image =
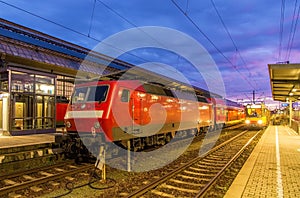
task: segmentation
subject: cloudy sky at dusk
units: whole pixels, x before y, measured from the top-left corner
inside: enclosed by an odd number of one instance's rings
[[[295,0],[290,1],[254,0],[241,1],[231,0],[209,0],[205,1],[193,0],[129,0],[125,1],[105,0],[83,0],[73,1],[69,0],[61,1],[56,0],[46,1],[35,0],[27,1],[0,0],[1,18],[14,22],[90,49],[94,48],[99,42],[119,32],[132,28],[147,26],[156,26],[170,28],[182,32],[197,41],[205,49],[215,62],[222,76],[226,91],[226,97],[234,100],[243,98],[248,99],[252,97],[252,91],[255,90],[258,97],[268,97],[272,95],[271,91],[267,64],[285,61],[298,64],[300,44],[297,27],[297,19],[300,3]],[[162,49],[151,48],[142,48],[123,55],[118,58],[136,64],[142,64],[149,61],[170,65],[190,78],[193,84],[201,87],[205,87],[203,80],[193,73],[190,61],[176,54]],[[193,56],[200,56],[194,50],[184,46],[185,50]],[[127,42],[131,42],[133,37],[129,37]],[[177,42],[171,35],[170,40]],[[141,30],[139,34],[147,34]],[[162,45],[166,44],[158,42]]]

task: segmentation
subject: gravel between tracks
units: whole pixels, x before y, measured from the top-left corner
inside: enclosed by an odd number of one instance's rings
[[[125,197],[140,187],[145,185],[151,182],[174,169],[199,155],[199,149],[201,145],[204,136],[202,134],[201,136],[195,137],[192,143],[184,153],[177,159],[171,163],[164,167],[159,169],[147,172],[139,172],[141,173],[123,171],[118,169],[112,168],[108,166],[106,167],[107,177],[112,179],[116,181],[113,188],[111,188],[104,190],[97,190],[91,189],[88,185],[74,190],[68,194],[68,190],[62,188],[51,193],[41,197],[55,197],[63,194],[67,194],[62,197]],[[217,183],[209,194],[214,197],[218,197],[226,192],[231,183],[246,159],[249,155],[253,149],[247,149],[247,151],[243,158],[245,160],[237,160],[237,163],[232,170],[230,169],[229,173],[224,175],[221,183]],[[224,130],[221,134],[216,144],[223,142],[227,140],[241,132],[241,130],[228,131]],[[113,182],[104,184],[97,180],[93,185],[95,187],[102,187],[109,186]],[[75,187],[83,184],[88,182],[88,176],[86,179],[82,179],[80,183],[75,184],[74,183]],[[145,159],[145,163],[147,163],[147,159]]]

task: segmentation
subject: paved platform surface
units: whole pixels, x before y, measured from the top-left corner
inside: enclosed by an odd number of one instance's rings
[[[269,126],[262,137],[236,178],[225,196],[226,198],[239,197],[284,197],[284,198],[288,197],[292,198],[296,197],[300,197],[300,136],[287,126]]]
[[[12,147],[25,146],[37,144],[50,143],[54,142],[55,140],[55,138],[53,134],[37,134],[39,135],[35,135],[17,136],[0,136],[0,149]]]
[[[24,146],[33,145],[38,144],[51,143],[55,142],[55,133],[50,133],[48,134],[38,134],[32,135],[14,136],[0,136],[0,149],[13,147]],[[60,128],[56,130],[57,133],[61,133],[63,131]]]

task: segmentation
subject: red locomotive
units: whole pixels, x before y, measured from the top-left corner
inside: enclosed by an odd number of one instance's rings
[[[102,136],[101,141],[112,142],[123,147],[127,147],[130,141],[130,148],[136,150],[142,149],[146,146],[163,145],[167,143],[177,134],[185,135],[190,134],[196,135],[218,126],[222,126],[230,122],[242,121],[244,112],[243,108],[239,106],[228,106],[224,100],[216,99],[210,99],[214,102],[211,102],[204,97],[195,95],[185,91],[170,90],[158,85],[145,83],[135,80],[106,81],[92,82],[76,85],[72,99],[68,107],[65,117],[65,125],[68,133],[73,139],[85,136],[89,137]],[[88,144],[93,144],[93,138],[89,139]]]

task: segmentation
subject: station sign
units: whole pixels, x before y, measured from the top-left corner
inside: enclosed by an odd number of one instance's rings
[[[292,104],[292,108],[295,109],[299,109],[300,106],[299,102],[295,102]]]

